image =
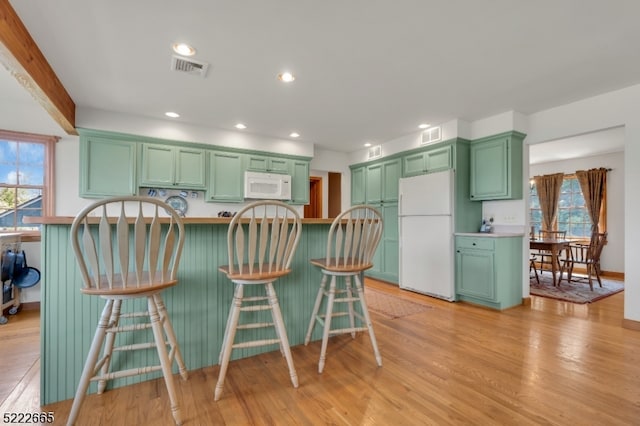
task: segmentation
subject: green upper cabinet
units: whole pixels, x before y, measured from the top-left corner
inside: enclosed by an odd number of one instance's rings
[[[366,200],[366,166],[359,166],[361,167],[351,168],[351,205],[365,204]]]
[[[450,145],[428,148],[422,151],[409,154],[403,157],[404,177],[409,177],[446,170],[453,168],[453,147]]]
[[[196,148],[144,143],[142,147],[140,186],[154,186],[168,188],[206,189],[206,163],[205,150]]]
[[[136,142],[116,139],[110,139],[81,133],[80,142],[80,185],[79,192],[81,197],[96,198],[111,196],[133,195],[137,193],[136,170],[136,160],[137,146]]]
[[[205,196],[206,201],[237,202],[242,202],[244,199],[244,174],[243,159],[244,155],[238,153],[209,151],[209,180]]]
[[[250,154],[247,157],[247,170],[253,171],[273,173],[290,174],[290,160],[283,158],[273,157]]]
[[[292,181],[291,194],[291,204],[304,205],[309,203],[309,161],[299,160],[291,160],[291,168],[290,172]]]
[[[398,202],[398,185],[401,174],[401,164],[400,157],[392,160],[372,164],[366,167],[366,203],[373,204],[384,202]]]
[[[515,199],[522,199],[523,191],[523,175],[522,154],[524,134],[517,132],[508,132],[497,135],[473,141],[470,147],[470,196],[473,201],[486,200]]]

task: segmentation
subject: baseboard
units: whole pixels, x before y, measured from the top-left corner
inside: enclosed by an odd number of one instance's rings
[[[532,302],[532,300],[530,296],[528,297],[523,297],[522,300],[522,306],[531,306]]]
[[[28,302],[22,303],[20,304],[21,308],[21,310],[26,311],[39,311],[40,309],[40,303],[41,302],[38,301],[34,302]]]
[[[622,327],[628,329],[639,331],[640,331],[640,321],[636,321],[627,319],[623,319],[622,322]]]
[[[601,276],[611,278],[617,280],[624,281],[625,275],[625,273],[623,272],[605,271],[601,271]]]

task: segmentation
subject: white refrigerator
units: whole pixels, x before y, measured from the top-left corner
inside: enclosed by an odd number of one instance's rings
[[[399,284],[401,288],[451,301],[455,300],[453,237],[454,227],[453,218],[454,184],[454,170],[440,172],[400,179],[399,186]]]

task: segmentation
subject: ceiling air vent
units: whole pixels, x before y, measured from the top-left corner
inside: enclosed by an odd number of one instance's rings
[[[381,152],[381,145],[377,145],[377,146],[370,147],[368,151],[368,159],[372,159],[380,157],[382,153]]]
[[[427,144],[435,142],[440,140],[441,138],[441,130],[440,126],[435,126],[437,127],[432,127],[423,131],[422,133],[422,137],[421,144]]]
[[[171,70],[175,71],[199,76],[203,78],[206,76],[207,71],[209,67],[209,64],[204,62],[200,62],[192,59],[188,59],[180,56],[172,55],[171,66]]]

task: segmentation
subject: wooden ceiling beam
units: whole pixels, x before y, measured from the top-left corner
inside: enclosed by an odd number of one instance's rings
[[[67,134],[74,135],[78,134],[75,128],[75,103],[66,90],[18,16],[7,0],[0,0],[0,60],[8,70],[31,95],[38,101]]]

